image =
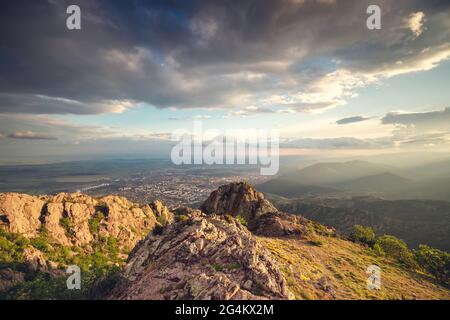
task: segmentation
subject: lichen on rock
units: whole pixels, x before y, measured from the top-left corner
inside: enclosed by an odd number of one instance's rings
[[[230,217],[213,215],[209,216],[196,214],[188,216],[188,221],[176,222],[166,227],[160,235],[149,234],[132,252],[122,273],[120,282],[109,297],[115,299],[288,299],[292,296],[289,291],[285,280],[277,265],[276,261],[269,251],[259,244],[250,232],[235,219]]]

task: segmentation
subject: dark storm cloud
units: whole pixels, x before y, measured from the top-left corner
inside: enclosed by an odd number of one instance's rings
[[[355,116],[353,117],[349,117],[337,120],[336,123],[337,124],[342,125],[354,123],[365,121],[370,119],[370,117],[359,116]]]
[[[351,89],[367,82],[365,71],[379,75],[400,73],[428,67],[419,63],[437,55],[450,48],[439,46],[450,40],[448,24],[449,1],[387,0],[369,1],[353,0],[341,1],[307,0],[262,1],[250,0],[234,1],[108,1],[104,0],[56,1],[2,1],[0,8],[0,113],[89,114],[121,111],[135,103],[147,103],[162,108],[170,107],[185,108],[205,107],[242,108],[256,104],[261,111],[274,105],[302,110],[319,109],[342,104]],[[379,4],[383,10],[383,29],[378,32],[369,31],[365,26],[367,4]],[[421,10],[426,14],[427,28],[420,37],[414,39],[404,20],[410,14]],[[82,31],[68,31],[65,26],[67,4],[79,4],[82,11]],[[339,60],[339,66],[351,69],[352,73],[337,73],[330,84],[317,83],[323,76],[337,68],[332,59]],[[324,88],[344,87],[344,91],[322,97]],[[315,57],[325,57],[326,63],[315,63]],[[349,81],[352,85],[344,86],[338,81]]]

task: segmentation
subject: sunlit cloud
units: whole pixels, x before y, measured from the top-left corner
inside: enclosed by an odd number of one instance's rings
[[[425,29],[425,16],[424,12],[419,12],[413,13],[409,16],[407,20],[407,24],[409,28],[416,38],[420,36],[423,32]]]

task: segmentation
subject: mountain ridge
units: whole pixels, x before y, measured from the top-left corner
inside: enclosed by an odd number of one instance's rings
[[[161,219],[164,214],[154,215],[156,222],[148,234],[139,240],[123,262],[116,262],[119,268],[112,281],[108,275],[99,275],[89,288],[89,297],[106,299],[286,299],[449,299],[449,291],[438,284],[429,276],[410,271],[390,259],[375,255],[365,246],[345,240],[333,229],[301,217],[281,212],[248,183],[232,183],[212,192],[200,209],[180,208],[169,212],[160,207],[160,211],[166,213],[166,222]],[[0,289],[9,286],[9,290],[5,297],[33,297],[30,287],[20,274],[11,263],[7,268],[0,268]],[[373,264],[379,265],[383,271],[384,286],[381,290],[373,291],[366,288],[366,268]],[[49,282],[62,277],[60,266],[53,266]],[[3,224],[0,230],[5,229],[5,220],[10,221],[11,213],[7,214],[2,210]],[[14,207],[22,214],[31,213],[26,205]],[[16,236],[6,234],[6,239],[18,244]],[[143,209],[132,206],[127,209],[135,213]],[[48,251],[42,251],[44,259],[49,259]],[[37,198],[33,200],[48,201],[49,197]],[[42,270],[35,270],[37,280]]]

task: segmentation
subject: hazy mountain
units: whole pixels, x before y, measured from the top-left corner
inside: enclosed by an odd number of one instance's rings
[[[398,191],[399,195],[404,199],[428,199],[450,201],[450,177],[443,176],[442,178],[438,178],[428,179],[417,181],[406,186]]]
[[[338,188],[345,190],[348,190],[356,192],[389,192],[401,190],[405,189],[409,186],[414,183],[413,181],[391,173],[382,173],[363,177],[344,182],[333,184]]]
[[[306,185],[299,182],[294,181],[283,178],[276,178],[258,185],[258,190],[263,191],[261,192],[276,194],[285,197],[297,197],[305,195],[311,195],[333,193],[339,190],[329,187],[318,186],[310,185]]]
[[[412,168],[407,171],[413,174],[417,177],[424,180],[439,179],[446,177],[450,178],[450,160],[445,160],[429,163],[422,165],[416,166]]]
[[[272,199],[278,208],[284,211],[300,215],[326,225],[334,227],[339,231],[345,234],[349,233],[355,224],[370,226],[380,235],[385,234],[392,234],[404,240],[412,247],[416,247],[420,244],[426,244],[443,250],[450,251],[450,202],[429,200],[386,200],[369,197],[357,197],[349,199],[293,199]]]
[[[293,171],[281,177],[288,180],[295,181],[300,184],[309,185],[330,185],[355,179],[367,176],[380,174],[391,171],[395,168],[389,166],[358,160],[346,162],[340,162],[320,163],[312,165],[298,171]]]

